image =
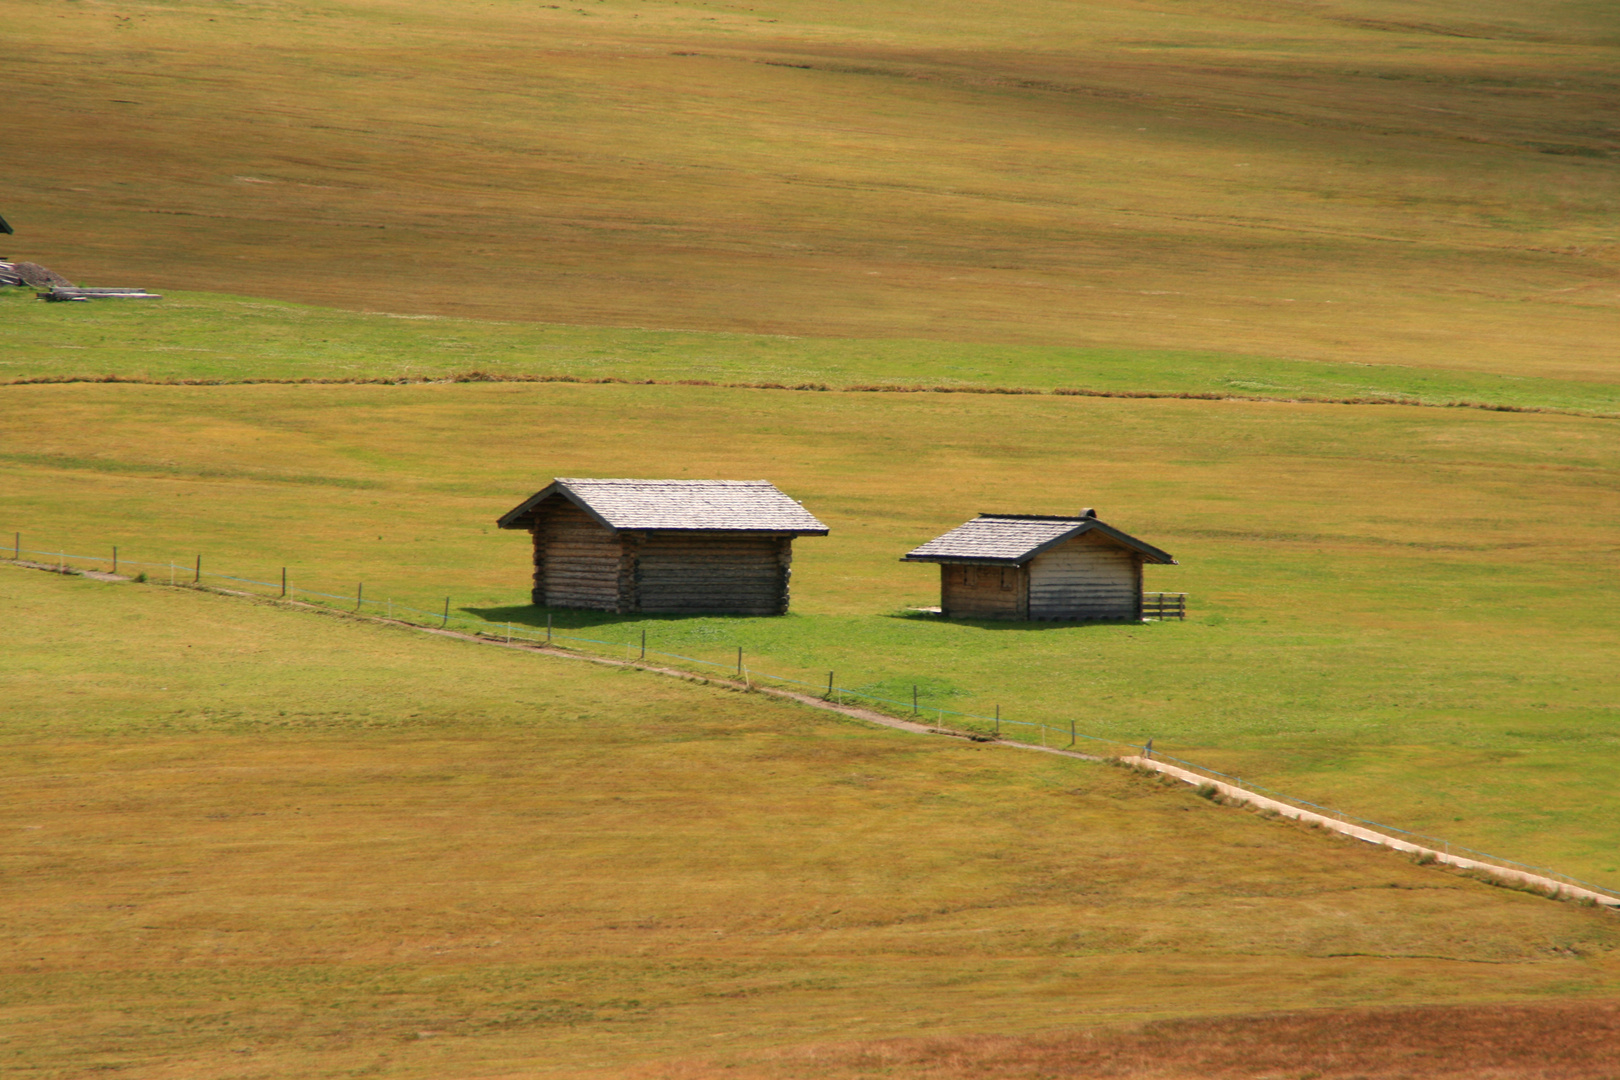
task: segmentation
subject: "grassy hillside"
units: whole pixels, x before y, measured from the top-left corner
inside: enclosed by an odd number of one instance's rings
[[[1124,1020],[1368,1004],[1535,1001],[1615,993],[1617,931],[1611,915],[1479,884],[1368,847],[1212,805],[1115,768],[886,731],[745,695],[153,586],[109,585],[0,567],[8,680],[0,712],[0,776],[8,792],[0,1067],[14,1076],[454,1076],[620,1074],[633,1062],[701,1055],[712,1060],[816,1041],[1085,1029]]]
[[[63,3],[10,0],[6,215],[20,229],[5,251],[91,281],[281,297],[351,308],[584,324],[1218,352],[1611,382],[1618,243],[1613,223],[1620,115],[1613,75],[1620,19],[1610,4],[1349,0],[1312,4],[979,3],[596,0],[576,7],[503,0],[451,7],[421,0]]]
[[[171,294],[160,304],[38,304],[32,290],[0,289],[8,352],[0,356],[0,380],[118,377],[163,380],[431,379],[481,373],[498,376],[689,380],[839,387],[885,385],[1077,389],[1106,393],[1213,394],[1256,398],[1391,399],[1620,414],[1620,384],[1460,371],[1390,364],[1335,363],[1179,350],[1065,347],[898,339],[850,339],[519,323],[348,311],[210,294]]]
[[[28,433],[0,458],[6,476],[0,537],[22,529],[25,546],[154,561],[204,554],[206,568],[274,582],[285,565],[295,586],[437,609],[443,604],[491,622],[543,623],[547,613],[528,607],[527,537],[495,529],[494,519],[555,475],[769,476],[828,522],[833,535],[796,545],[793,615],[782,619],[633,619],[558,612],[557,625],[600,640],[632,642],[645,627],[654,648],[722,662],[740,645],[759,669],[904,697],[919,684],[924,702],[1049,722],[1190,756],[1258,782],[1471,846],[1620,885],[1614,700],[1616,448],[1608,420],[1458,410],[970,395],[837,394],[666,386],[486,384],[481,385],[160,387],[87,385],[10,387],[0,398],[7,430]],[[1149,568],[1147,587],[1191,593],[1191,622],[1143,627],[940,623],[905,610],[937,601],[937,573],[897,561],[901,553],[981,510],[1071,512],[1089,504],[1106,519],[1173,552],[1181,566]]]

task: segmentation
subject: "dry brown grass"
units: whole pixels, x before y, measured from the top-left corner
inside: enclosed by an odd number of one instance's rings
[[[113,585],[0,566],[6,694],[0,696],[0,787],[5,800],[0,952],[0,1073],[43,1080],[101,1074],[192,1080],[377,1075],[409,1080],[566,1074],[732,1055],[788,1075],[810,1057],[765,1058],[783,1047],[910,1037],[1028,1036],[1176,1017],[1261,1011],[1614,997],[1620,928],[1612,914],[1490,887],[1370,847],[1220,807],[1119,768],[878,729],[759,697],[166,587]]]
[[[1195,348],[1612,381],[1608,347],[1617,299],[1614,196],[1620,122],[1612,78],[1616,17],[1611,6],[1441,2],[1413,5],[1357,0],[1310,5],[1180,5],[1173,12],[1133,3],[729,3],[623,0],[554,6],[508,1],[448,7],[423,1],[70,4],[8,3],[7,215],[20,230],[5,249],[94,280],[274,296],[350,307],[569,322],[861,336]]]
[[[737,1080],[852,1080],[859,1078],[900,1077],[922,1080],[1276,1080],[1612,1080],[1620,1054],[1620,1005],[1611,1000],[1525,1005],[1455,1006],[1306,1012],[1266,1016],[1171,1021],[1130,1028],[1023,1038],[991,1035],[938,1039],[909,1039],[797,1048],[751,1059],[662,1064],[618,1074],[640,1080],[683,1080],[720,1075]]]

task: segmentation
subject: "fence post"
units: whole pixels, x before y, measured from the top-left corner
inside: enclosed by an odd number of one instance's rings
[[[1075,745],[1077,736],[1076,735],[1075,720],[1071,718],[1071,741],[1069,745],[1071,747]]]
[[[546,642],[549,646],[552,640],[552,613],[547,613],[546,636]]]
[[[20,561],[20,532],[14,533],[14,560]]]
[[[512,628],[512,623],[509,621],[507,625],[506,642],[509,646],[511,642]]]
[[[827,692],[825,696],[824,700],[831,700],[833,695],[834,683],[834,671],[829,671]]]
[[[286,598],[288,594],[287,583],[287,571],[284,566],[281,571],[281,598]]]
[[[357,597],[356,612],[360,611],[363,604],[363,582],[357,583]]]
[[[194,584],[200,584],[200,573],[201,557],[199,552],[196,558],[194,577]]]
[[[914,716],[918,715],[918,688],[914,683],[913,690],[913,714]]]
[[[450,598],[446,596],[443,615],[442,619],[441,628],[447,628],[448,614],[450,603]]]
[[[644,627],[641,631],[641,640],[639,660],[644,660],[646,653],[646,631]]]
[[[995,707],[995,733],[997,738],[1000,739],[1000,712],[999,703],[997,703]]]
[[[743,677],[743,648],[739,645],[737,652],[737,678],[740,679]]]
[[[116,575],[118,562],[118,548],[115,544],[112,549],[113,552],[111,573]]]

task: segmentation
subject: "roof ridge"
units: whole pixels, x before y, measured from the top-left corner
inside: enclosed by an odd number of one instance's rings
[[[588,483],[609,484],[701,485],[755,486],[772,483],[767,480],[686,479],[624,478],[574,478],[556,477],[553,482],[567,484]]]
[[[1075,522],[1094,521],[1098,519],[1079,515],[1046,515],[1024,514],[1009,514],[985,512],[980,512],[976,520],[988,519],[1009,520],[1054,521]]]

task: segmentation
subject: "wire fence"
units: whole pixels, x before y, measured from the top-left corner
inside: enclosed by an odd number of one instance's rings
[[[940,731],[992,740],[1024,742],[1104,759],[1138,755],[1178,766],[1196,774],[1329,818],[1392,835],[1446,854],[1539,876],[1620,899],[1620,890],[1567,875],[1556,869],[1517,861],[1321,805],[1153,748],[1151,739],[1144,745],[1082,732],[1072,719],[1066,725],[1004,717],[998,705],[993,716],[955,710],[936,703],[923,704],[916,687],[909,702],[838,685],[833,671],[823,685],[768,672],[750,666],[742,646],[736,647],[735,660],[717,661],[649,648],[645,628],[632,640],[612,641],[564,633],[556,629],[549,614],[545,628],[510,621],[500,623],[451,611],[450,596],[439,611],[428,611],[389,599],[367,598],[360,583],[352,596],[304,588],[289,580],[285,567],[278,583],[205,569],[200,554],[190,563],[136,561],[120,557],[116,546],[107,557],[23,548],[17,533],[9,554],[19,562],[24,555],[41,556],[37,564],[66,573],[82,573],[78,563],[102,568],[115,575],[134,567],[156,570],[145,580],[177,586],[200,586],[209,579],[269,590],[278,598],[313,603],[328,609],[383,618],[415,626],[459,631],[490,640],[563,648],[636,663],[653,658],[692,666],[689,673],[719,672],[749,687],[758,684],[802,691],[837,704],[861,704],[887,714],[931,723]]]

